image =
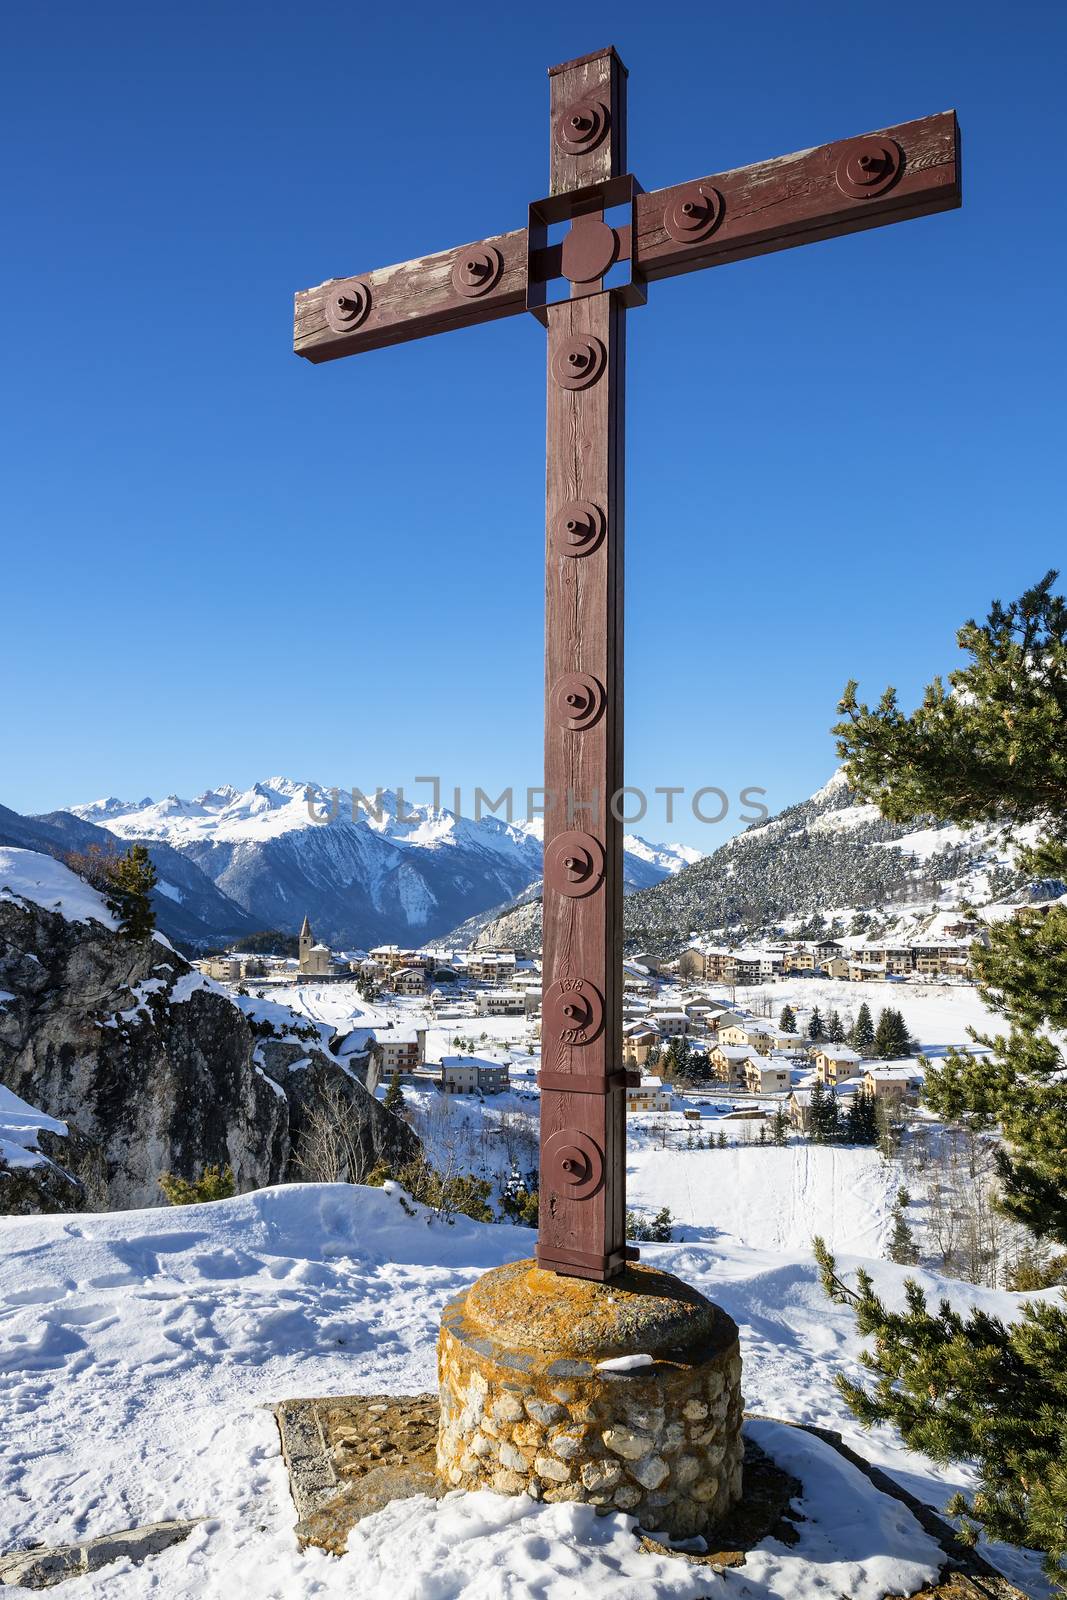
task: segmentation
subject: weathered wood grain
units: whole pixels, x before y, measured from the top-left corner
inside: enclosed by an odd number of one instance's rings
[[[904,155],[903,169],[897,182],[883,194],[864,199],[852,199],[839,190],[834,173],[843,149],[853,140],[843,140],[730,171],[688,180],[713,186],[724,198],[722,223],[706,241],[681,245],[668,236],[663,221],[667,206],[687,184],[666,188],[638,196],[636,253],[639,269],[650,281],[957,207],[961,204],[959,133],[955,112],[949,111],[876,132],[896,141]]]
[[[708,183],[724,195],[725,209],[721,225],[705,242],[682,246],[671,239],[662,224],[666,207],[687,183],[638,196],[636,261],[639,272],[654,280],[955,208],[962,202],[959,133],[955,112],[949,111],[875,132],[895,139],[904,153],[904,169],[898,182],[884,194],[868,199],[851,199],[839,190],[833,173],[847,139],[687,182]],[[526,307],[526,228],[476,242],[474,247],[491,245],[500,250],[505,264],[499,282],[485,296],[469,299],[453,290],[450,274],[456,258],[472,248],[471,244],[355,276],[371,286],[372,308],[366,321],[353,332],[339,335],[329,328],[322,307],[337,277],[295,296],[294,349],[312,362],[320,362],[519,313]],[[607,140],[586,158],[554,156],[552,184],[603,180]],[[552,79],[553,94],[561,103],[573,87],[559,71]],[[612,88],[618,118],[624,119],[617,88]],[[583,81],[593,70],[587,62],[579,68]]]
[[[622,829],[609,804],[623,782],[623,640],[625,309],[607,292],[570,300],[548,309],[545,651],[545,843],[573,828],[592,834],[604,846],[604,882],[592,895],[575,900],[553,890],[547,874],[544,891],[543,992],[562,979],[582,977],[596,985],[604,999],[604,1027],[594,1043],[576,1046],[565,1043],[542,1011],[542,1069],[559,1075],[604,1080],[621,1069],[622,971]],[[604,1182],[589,1199],[575,1200],[541,1167],[538,1261],[570,1275],[610,1279],[625,1266],[625,1095],[619,1081],[605,1093],[565,1092],[541,1084],[541,1146],[556,1132],[576,1129],[590,1136],[604,1153]],[[593,90],[613,106],[614,144],[604,157],[608,141],[581,158],[564,155],[553,146],[551,193],[564,192],[621,172],[624,158],[625,70],[612,51],[553,71],[552,116]],[[574,672],[592,673],[606,689],[603,715],[585,731],[569,731],[554,716],[551,691],[561,676]],[[567,340],[586,335],[602,341],[607,365],[598,380],[586,389],[568,390],[555,383],[552,358]],[[563,552],[556,525],[560,509],[572,500],[591,501],[605,512],[605,535],[596,549],[578,559]]]
[[[295,295],[294,348],[297,354],[317,363],[515,314],[525,309],[526,277],[526,228],[424,257],[363,273],[345,274],[370,286],[371,306],[366,320],[353,332],[338,334],[327,323],[324,310],[325,299],[342,278],[334,278]],[[452,286],[452,271],[456,261],[475,248],[496,247],[503,259],[502,273],[495,286],[479,297],[465,297]]]

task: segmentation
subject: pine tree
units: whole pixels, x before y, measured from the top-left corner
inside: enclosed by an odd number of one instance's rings
[[[868,1003],[864,1002],[860,1005],[850,1040],[851,1045],[862,1054],[868,1054],[874,1046],[875,1038],[875,1032],[870,1010]]]
[[[831,1086],[828,1090],[821,1080],[817,1080],[813,1086],[809,1112],[809,1131],[812,1142],[819,1144],[829,1143],[837,1136],[839,1129],[839,1114],[836,1090]]]
[[[718,1133],[717,1146],[719,1149],[723,1149],[727,1148],[727,1137],[724,1129],[720,1129]]]
[[[908,1445],[941,1461],[966,1458],[977,1463],[979,1486],[969,1505],[960,1497],[948,1507],[991,1537],[1043,1550],[1052,1580],[1067,1593],[1067,1309],[1063,1299],[1023,1303],[1018,1320],[1007,1326],[978,1308],[963,1317],[946,1302],[931,1312],[917,1283],[908,1284],[906,1310],[890,1313],[862,1272],[854,1289],[842,1282],[822,1242],[818,1255],[828,1293],[855,1308],[860,1332],[875,1339],[866,1361],[875,1379],[872,1391],[839,1376],[838,1385],[861,1422],[895,1421]],[[984,624],[968,621],[956,636],[969,661],[950,675],[950,692],[935,678],[912,716],[902,714],[891,688],[873,710],[858,701],[854,682],[846,687],[836,731],[849,782],[893,821],[931,817],[959,824],[1000,823],[1009,837],[1024,825],[1036,825],[1037,840],[1016,852],[1019,870],[1034,878],[1067,880],[1067,604],[1053,592],[1054,571],[1008,607],[995,601]],[[938,1116],[1000,1128],[998,1206],[1039,1238],[1067,1244],[1067,1073],[1058,1040],[1067,1028],[1067,907],[1055,903],[1044,911],[1028,908],[990,928],[988,947],[971,948],[981,999],[1007,1022],[1007,1032],[974,1038],[988,1048],[982,1057],[953,1052],[926,1076],[925,1101]]]
[[[828,1041],[832,1043],[843,1043],[845,1039],[845,1029],[839,1014],[836,1009],[831,1012],[826,1028],[826,1036]]]
[[[812,1012],[807,1031],[808,1039],[814,1042],[822,1041],[825,1037],[823,1022],[817,1005]]]
[[[880,1059],[887,1060],[900,1058],[907,1054],[910,1043],[908,1032],[902,1015],[898,1010],[886,1007],[880,1014],[874,1038],[874,1055]]]
[[[400,1083],[399,1073],[393,1072],[383,1103],[384,1109],[394,1114],[399,1114],[404,1108],[406,1103]]]
[[[874,1097],[862,1090],[852,1095],[846,1112],[844,1135],[848,1143],[860,1145],[874,1145],[877,1138],[877,1126],[875,1112]]]
[[[772,1143],[776,1146],[784,1148],[788,1143],[790,1124],[788,1115],[780,1105],[776,1110],[772,1121],[771,1134]]]
[[[779,1029],[783,1032],[788,1032],[795,1033],[797,1030],[795,1013],[793,1009],[789,1004],[785,1004],[782,1008],[779,1020]]]
[[[155,914],[150,898],[158,879],[146,846],[134,843],[125,855],[119,856],[104,852],[94,845],[83,855],[74,852],[66,857],[67,864],[102,892],[119,921],[119,931],[129,939],[144,939],[150,937],[155,928]]]
[[[893,1225],[887,1248],[888,1259],[900,1265],[915,1265],[918,1260],[918,1252],[911,1229],[905,1218],[903,1208],[898,1204],[892,1208],[891,1214]]]

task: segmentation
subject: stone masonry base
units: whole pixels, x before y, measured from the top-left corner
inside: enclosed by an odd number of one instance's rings
[[[636,1266],[608,1284],[558,1276],[524,1261],[489,1271],[445,1309],[437,1351],[441,1409],[437,1448],[437,1472],[446,1488],[488,1488],[507,1495],[525,1492],[545,1501],[579,1501],[636,1515],[642,1526],[680,1539],[703,1532],[725,1515],[741,1496],[741,1365],[736,1324],[720,1309],[672,1275]]]

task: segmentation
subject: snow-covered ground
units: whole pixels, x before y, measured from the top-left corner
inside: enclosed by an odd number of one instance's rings
[[[943,1054],[949,1045],[966,1046],[968,1026],[981,1030],[1004,1025],[989,1012],[971,984],[872,981],[859,984],[843,980],[786,978],[764,984],[739,987],[736,992],[737,1005],[757,1010],[764,1001],[775,1021],[786,1003],[795,1010],[800,1027],[805,1024],[813,1007],[817,1006],[824,1020],[835,1008],[843,1018],[854,1015],[865,1001],[875,1019],[886,1005],[901,1011],[913,1036],[925,1052],[935,1056]]]
[[[367,1600],[433,1600],[608,1595],[639,1600],[725,1594],[812,1600],[832,1592],[868,1600],[910,1575],[899,1566],[902,1532],[858,1518],[837,1548],[786,1550],[770,1541],[742,1572],[725,1576],[636,1552],[626,1517],[596,1520],[587,1509],[481,1496],[395,1505],[362,1524],[345,1559],[300,1552],[270,1403],[295,1395],[431,1389],[438,1318],[443,1304],[487,1266],[530,1254],[533,1236],[524,1229],[408,1218],[393,1191],[337,1186],[286,1186],[190,1209],[0,1220],[0,1548],[85,1537],[168,1517],[205,1517],[188,1541],[136,1567],[112,1567],[64,1586],[72,1600],[93,1596],[221,1597],[239,1593],[266,1600],[359,1595]],[[935,1506],[967,1480],[905,1452],[888,1433],[863,1436],[832,1384],[835,1371],[859,1375],[858,1344],[850,1314],[826,1301],[806,1246],[805,1194],[817,1208],[826,1185],[818,1173],[798,1184],[791,1234],[776,1250],[743,1246],[731,1232],[643,1249],[643,1259],[680,1275],[723,1305],[742,1326],[747,1408],[755,1413],[828,1425]],[[750,1149],[748,1173],[715,1165],[729,1152],[705,1153],[717,1207],[728,1187],[762,1188],[761,1159],[793,1154]],[[1018,1297],[946,1282],[920,1271],[929,1292],[1010,1315]],[[880,1289],[899,1297],[904,1269],[872,1262]],[[925,1550],[912,1525],[903,1542],[914,1558]]]

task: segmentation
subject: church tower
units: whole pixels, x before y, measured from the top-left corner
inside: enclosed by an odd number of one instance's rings
[[[299,965],[301,971],[307,971],[310,966],[310,955],[314,942],[314,938],[308,917],[305,915],[299,937]]]

